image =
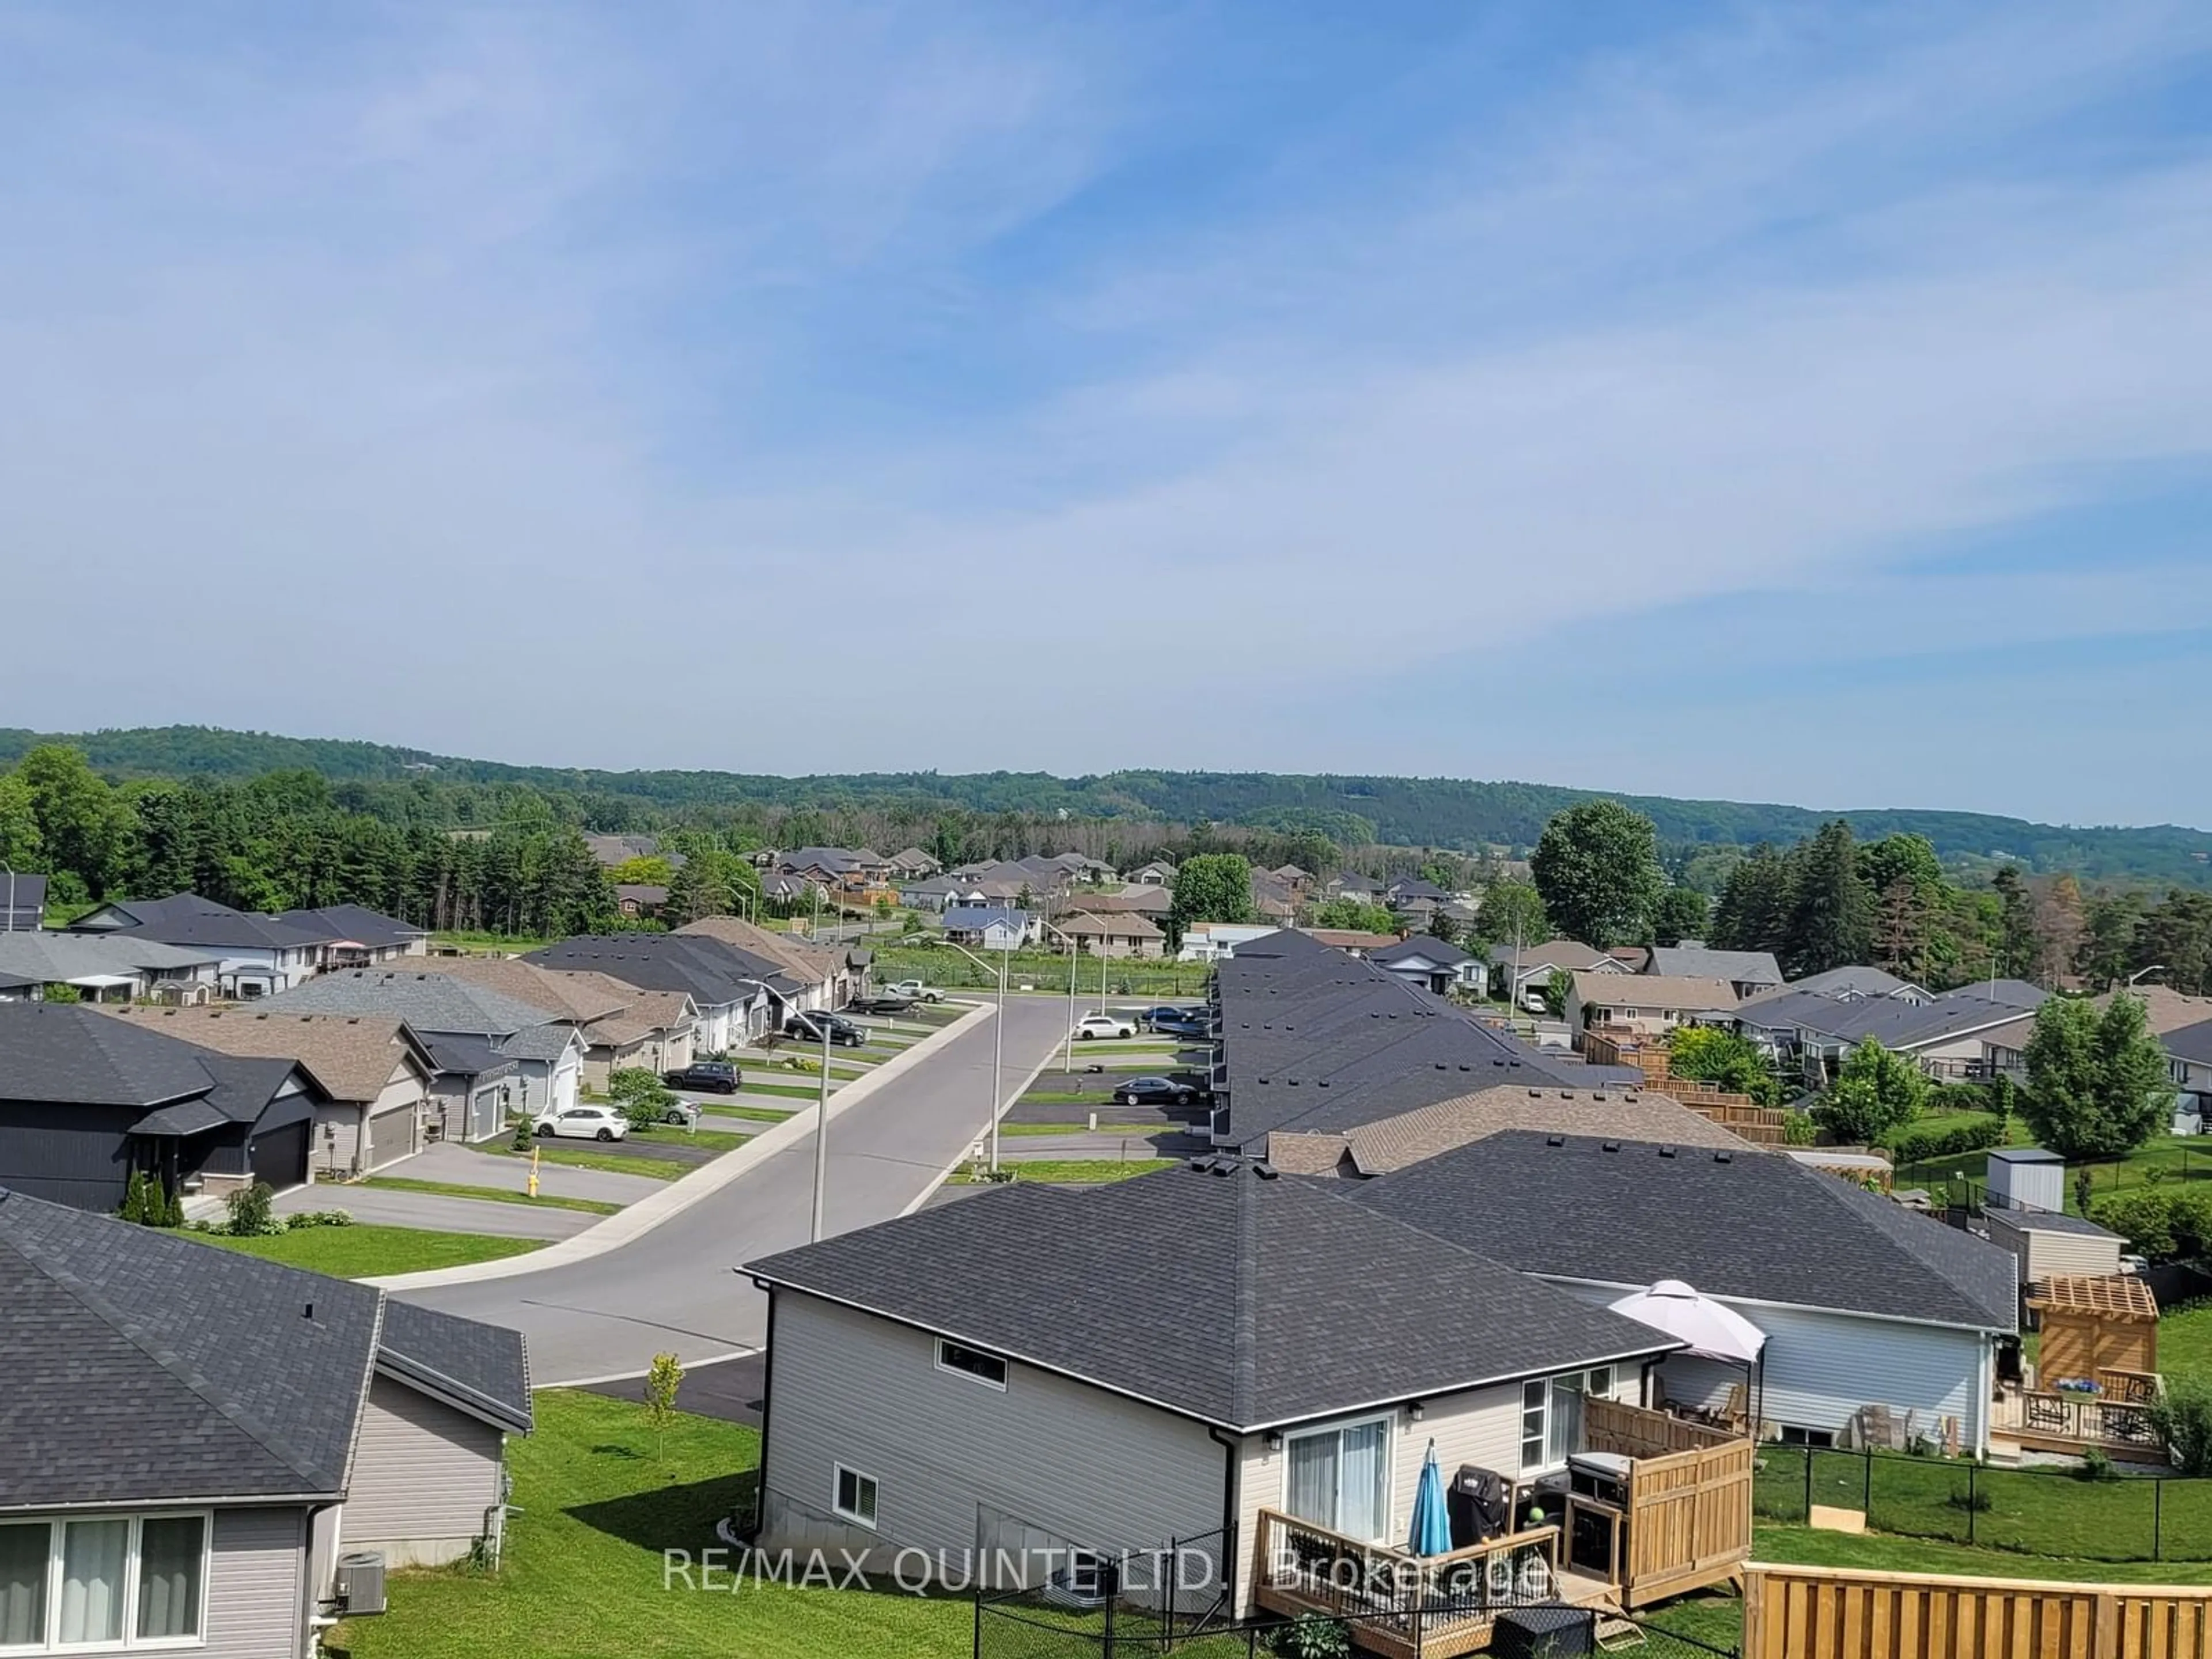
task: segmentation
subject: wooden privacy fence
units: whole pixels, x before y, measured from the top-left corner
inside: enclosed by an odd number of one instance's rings
[[[1743,1659],[2212,1659],[2212,1587],[2160,1587],[1950,1577],[1754,1564],[1747,1569]]]
[[[1588,1449],[1620,1453],[1632,1458],[1621,1526],[1615,1528],[1616,1556],[1607,1576],[1619,1586],[1623,1604],[1632,1608],[1719,1582],[1740,1573],[1751,1552],[1755,1446],[1750,1440],[1632,1406],[1593,1399],[1584,1402],[1583,1438]],[[1606,1509],[1577,1497],[1571,1501],[1576,1508]]]

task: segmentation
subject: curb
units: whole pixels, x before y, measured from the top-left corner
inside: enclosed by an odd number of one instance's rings
[[[747,1141],[744,1146],[696,1170],[577,1234],[538,1250],[488,1262],[357,1280],[388,1291],[419,1290],[521,1276],[594,1258],[631,1242],[736,1181],[759,1164],[805,1139],[811,1132],[814,1110],[801,1109]],[[995,1014],[992,1006],[982,1004],[863,1076],[831,1092],[829,1112],[832,1122],[854,1103],[906,1070],[942,1043]]]

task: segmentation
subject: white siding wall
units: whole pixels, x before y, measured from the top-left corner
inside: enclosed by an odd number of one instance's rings
[[[932,1335],[791,1291],[776,1292],[763,1539],[769,1548],[874,1548],[883,1571],[902,1547],[945,1553],[956,1576],[983,1533],[992,1547],[1078,1546],[1101,1550],[1142,1549],[1213,1531],[1222,1524],[1226,1452],[1200,1425],[1135,1401],[1015,1363],[1004,1392],[938,1367]],[[842,1464],[878,1482],[878,1522],[873,1534],[834,1522],[834,1467]]]
[[[1878,1404],[1915,1413],[1916,1426],[1933,1434],[1940,1416],[1960,1419],[1960,1443],[1966,1448],[1985,1448],[1988,1412],[1981,1380],[1989,1338],[1976,1331],[1813,1310],[1758,1306],[1716,1297],[1766,1333],[1761,1415],[1777,1425],[1840,1431],[1862,1406]],[[1677,1358],[1665,1361],[1658,1372],[1667,1399],[1679,1402],[1719,1407],[1731,1385],[1744,1381],[1742,1368],[1700,1360]],[[1569,1283],[1562,1286],[1590,1303],[1610,1304],[1628,1291]]]
[[[210,1659],[295,1659],[303,1649],[307,1612],[305,1586],[307,1539],[307,1510],[300,1508],[216,1510],[214,1520],[212,1558],[208,1591],[208,1641],[198,1651]]]
[[[373,1380],[357,1439],[354,1470],[342,1521],[343,1547],[379,1548],[392,1565],[437,1564],[465,1558],[472,1540],[484,1531],[487,1508],[499,1502],[503,1436],[499,1430],[383,1376]]]

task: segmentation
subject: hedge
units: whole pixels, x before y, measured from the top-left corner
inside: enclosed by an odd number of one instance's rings
[[[1901,1164],[1931,1159],[1958,1157],[1995,1147],[2002,1143],[2008,1129],[2004,1120],[1992,1115],[1984,1121],[1916,1131],[1909,1127],[1899,1131],[1890,1139],[1889,1148],[1893,1162]]]

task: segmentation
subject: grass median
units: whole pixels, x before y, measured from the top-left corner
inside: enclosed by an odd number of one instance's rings
[[[526,1192],[460,1183],[393,1176],[374,1176],[350,1185],[354,1187],[448,1196],[484,1201],[515,1204],[542,1208],[558,1208],[599,1215],[617,1213],[623,1206],[617,1203],[584,1198],[544,1194],[533,1198]]]
[[[432,1231],[356,1223],[347,1226],[313,1226],[266,1237],[239,1237],[188,1231],[181,1236],[236,1252],[341,1278],[377,1277],[468,1265],[521,1255],[540,1248],[544,1241]]]

